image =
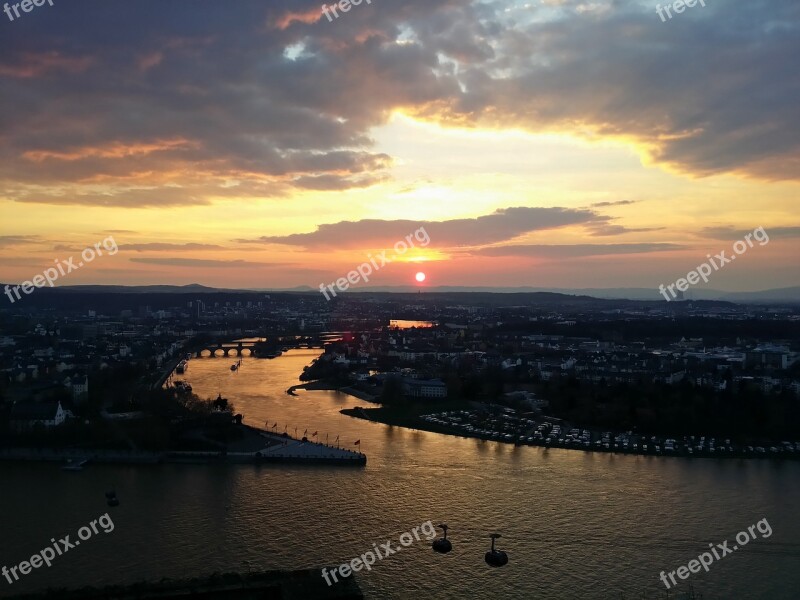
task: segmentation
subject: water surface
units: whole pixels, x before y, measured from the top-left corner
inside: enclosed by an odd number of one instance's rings
[[[707,598],[796,598],[800,583],[800,464],[765,461],[661,458],[515,446],[392,427],[342,416],[339,409],[365,403],[335,392],[284,392],[320,350],[293,350],[272,361],[245,357],[240,372],[230,372],[231,358],[192,359],[185,377],[200,395],[213,398],[221,391],[252,426],[277,423],[280,430],[314,433],[352,448],[357,439],[369,459],[366,468],[168,465],[151,467],[91,466],[81,473],[62,472],[57,465],[0,465],[0,566],[18,563],[49,543],[110,510],[116,530],[96,536],[11,586],[0,578],[0,595],[59,585],[101,584],[197,575],[214,571],[308,567],[348,561],[374,547],[428,521],[449,523],[454,549],[450,555],[436,555],[421,541],[380,562],[358,578],[368,598],[577,598],[664,597],[659,571],[676,569],[706,550],[766,516],[774,532],[770,538],[754,542],[713,564],[709,573],[693,574],[679,589],[692,585]],[[492,569],[482,561],[492,531],[503,533],[498,545],[511,559],[506,568]],[[105,505],[104,490],[114,486],[122,505],[112,510]]]

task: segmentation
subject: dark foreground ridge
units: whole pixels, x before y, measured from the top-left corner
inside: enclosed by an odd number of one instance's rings
[[[40,593],[12,596],[9,600],[113,600],[182,599],[186,598],[212,600],[363,600],[363,595],[354,577],[345,578],[329,587],[320,576],[320,568],[292,571],[271,571],[247,574],[231,573],[215,573],[207,577],[184,580],[164,579],[156,583],[142,582],[124,586],[115,585],[103,588],[92,588],[49,590]]]

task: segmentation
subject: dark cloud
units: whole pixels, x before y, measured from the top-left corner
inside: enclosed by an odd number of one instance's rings
[[[426,241],[425,232],[430,239],[430,246],[445,248],[482,245],[511,240],[523,234],[574,225],[592,224],[603,221],[607,218],[588,210],[560,208],[513,207],[498,210],[494,213],[473,218],[456,219],[445,221],[382,220],[368,219],[319,225],[314,232],[277,236],[264,236],[256,240],[236,240],[240,242],[258,242],[315,248],[351,248],[368,246],[386,248],[423,228],[414,244],[419,246]]]
[[[738,240],[743,239],[746,234],[752,234],[755,228],[748,230],[741,230],[728,226],[720,226],[718,227],[707,227],[701,230],[701,235],[705,238],[711,238],[721,240]],[[785,226],[781,227],[765,227],[764,229],[770,238],[800,238],[800,226]]]
[[[504,257],[570,258],[611,255],[638,254],[682,250],[684,246],[668,243],[632,243],[628,244],[583,244],[561,245],[514,245],[484,248],[478,250],[470,251],[471,254],[483,256]]]
[[[322,175],[318,176],[306,176],[295,179],[292,183],[298,188],[324,191],[341,190],[355,188],[369,187],[387,179],[385,176],[365,177],[341,177],[333,175]]]
[[[608,223],[597,223],[589,226],[589,235],[596,237],[616,236],[628,233],[637,233],[663,230],[663,227],[655,228],[631,228],[619,225]]]
[[[568,9],[577,7],[577,2],[564,2],[564,12],[557,18],[534,20],[528,25],[505,30],[496,41],[497,62],[512,75],[501,79],[487,75],[487,65],[475,65],[464,69],[468,97],[447,107],[459,119],[469,98],[482,97],[472,113],[498,123],[527,123],[530,128],[556,127],[576,130],[576,123],[602,135],[633,137],[650,146],[653,160],[698,176],[734,171],[766,179],[800,179],[800,103],[800,81],[793,57],[800,53],[800,6],[792,0],[755,0],[733,6],[719,2],[685,11],[666,24],[657,17],[654,6],[620,0],[607,4],[609,10],[576,14]]]
[[[374,151],[369,132],[397,109],[449,123],[520,127],[535,131],[559,129],[636,139],[649,147],[655,161],[699,176],[733,171],[768,179],[800,179],[800,83],[795,64],[800,51],[800,5],[794,0],[750,0],[735,7],[719,2],[685,11],[665,25],[652,8],[632,0],[590,4],[568,0],[534,5],[525,11],[508,1],[411,0],[364,3],[329,24],[316,0],[240,0],[229,4],[208,0],[138,0],[86,0],[50,7],[6,25],[0,43],[0,177],[4,182],[3,196],[23,202],[131,207],[206,204],[211,198],[284,197],[295,189],[337,190],[374,184],[388,177],[391,159]]]
[[[635,204],[639,202],[638,200],[621,200],[619,201],[609,201],[597,202],[590,205],[591,208],[609,207],[614,206],[630,205]]]
[[[37,243],[41,240],[40,236],[34,235],[0,235],[0,248],[2,248],[20,245],[33,244]]]

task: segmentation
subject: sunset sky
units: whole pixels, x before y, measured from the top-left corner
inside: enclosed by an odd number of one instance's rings
[[[53,1],[11,20],[0,12],[0,282],[18,283],[112,235],[120,250],[62,278],[57,284],[199,284],[237,288],[290,288],[331,282],[382,250],[424,226],[432,241],[380,270],[368,285],[412,285],[415,272],[424,270],[427,286],[654,287],[676,279],[761,225],[771,238],[713,276],[708,288],[735,291],[800,286],[800,74],[800,4],[795,0],[709,0],[662,23],[650,1],[598,0],[467,1],[463,0],[371,0],[328,22],[318,0],[136,0]]]

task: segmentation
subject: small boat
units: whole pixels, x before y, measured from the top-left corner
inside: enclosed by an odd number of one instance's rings
[[[238,367],[238,365],[236,364],[232,364],[230,368],[231,371],[236,371]]]

